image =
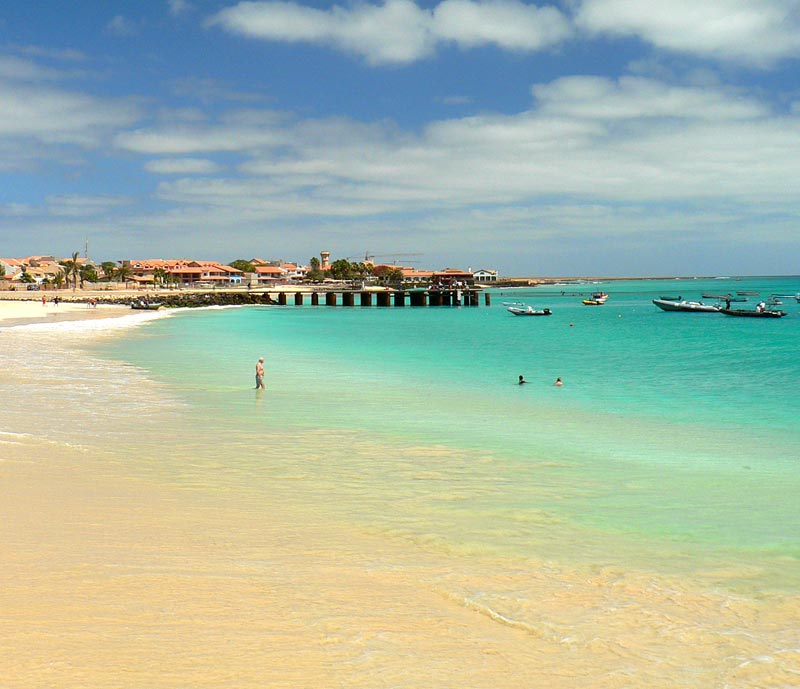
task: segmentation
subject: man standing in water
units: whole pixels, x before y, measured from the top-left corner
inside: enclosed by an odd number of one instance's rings
[[[264,358],[260,357],[256,365],[256,389],[265,389],[264,380]]]

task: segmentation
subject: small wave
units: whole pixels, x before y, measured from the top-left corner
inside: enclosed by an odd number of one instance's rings
[[[147,322],[171,316],[170,311],[151,311],[121,316],[111,316],[104,318],[78,319],[43,323],[30,323],[17,325],[5,326],[0,329],[31,332],[71,332],[78,333],[85,332],[90,333],[105,332],[111,330],[122,330],[137,327]]]

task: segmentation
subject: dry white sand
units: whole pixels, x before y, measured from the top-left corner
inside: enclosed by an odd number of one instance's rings
[[[4,294],[0,299],[0,326],[20,325],[21,324],[116,317],[130,314],[130,309],[122,306],[99,304],[95,307],[82,303],[61,302],[56,306],[48,296],[47,302],[43,304],[40,297],[38,301],[6,298]]]

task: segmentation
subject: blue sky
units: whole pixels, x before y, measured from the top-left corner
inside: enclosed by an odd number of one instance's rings
[[[94,260],[185,257],[224,260],[257,257],[304,261],[324,248],[337,257],[416,255],[419,267],[494,267],[506,275],[684,275],[797,274],[800,251],[800,0],[661,0],[658,4],[625,0],[565,0],[558,2],[447,0],[440,2],[222,2],[207,0],[5,1],[0,9],[0,256],[81,252],[87,239]]]

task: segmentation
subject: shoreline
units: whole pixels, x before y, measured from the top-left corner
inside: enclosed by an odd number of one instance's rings
[[[280,448],[258,444],[259,481],[220,481],[240,469],[236,453],[202,456],[188,452],[206,438],[198,428],[190,437],[161,402],[162,386],[142,404],[144,376],[126,374],[126,366],[83,367],[80,352],[58,333],[49,333],[32,362],[25,333],[17,332],[18,364],[3,372],[10,384],[35,400],[23,413],[42,427],[8,427],[0,472],[8,499],[0,502],[0,552],[7,563],[0,577],[0,621],[10,631],[0,643],[1,667],[9,687],[58,686],[67,689],[156,686],[256,689],[265,685],[302,687],[338,685],[368,689],[382,683],[403,689],[426,685],[436,688],[467,683],[475,689],[494,687],[501,676],[509,689],[543,685],[574,689],[593,676],[596,689],[616,688],[621,681],[631,688],[791,686],[798,659],[790,624],[800,609],[796,594],[729,594],[676,577],[605,564],[587,570],[555,561],[503,559],[498,555],[438,548],[436,541],[358,527],[334,511],[314,510],[312,478],[331,466],[330,493],[366,477],[353,466],[344,475],[315,454],[313,427],[301,443]],[[425,451],[415,457],[406,448],[398,473],[452,500],[469,487],[456,483],[448,490],[447,457],[438,465]],[[38,440],[57,424],[75,429],[69,443]],[[249,390],[241,392],[253,421],[275,415],[268,403],[261,413]],[[53,390],[68,389],[69,402],[52,412]],[[76,435],[93,424],[108,438]],[[74,305],[75,319],[100,311]],[[134,425],[121,435],[117,415]],[[155,429],[141,415],[147,409],[159,426]],[[118,311],[137,320],[148,312]],[[543,478],[553,468],[541,465]]]
[[[45,307],[38,301],[0,299],[0,328],[4,328],[37,324],[46,324],[114,318],[130,315],[130,309],[121,306],[100,304],[95,308],[89,307],[86,303],[64,302],[56,306],[49,301]]]

